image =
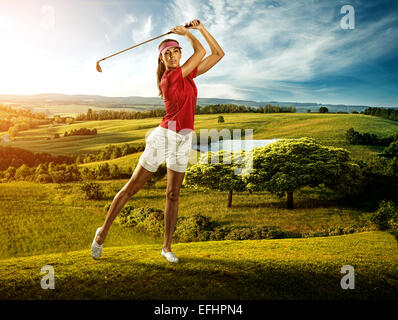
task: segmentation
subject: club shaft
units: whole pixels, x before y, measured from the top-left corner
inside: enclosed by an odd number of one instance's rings
[[[146,41],[134,46],[128,48],[116,53],[104,58],[98,61],[102,61],[116,55],[131,49],[146,43],[152,41],[168,34],[174,33],[171,31],[169,32],[154,38]]]
[[[170,31],[166,33],[152,39],[146,41],[134,46],[128,48],[116,53],[101,59],[97,61],[97,66],[96,64],[97,71],[102,72],[101,68],[99,64],[100,62],[116,55],[131,49],[137,47],[141,45],[159,38],[172,33],[174,32]],[[191,23],[184,26],[187,28],[194,26]]]

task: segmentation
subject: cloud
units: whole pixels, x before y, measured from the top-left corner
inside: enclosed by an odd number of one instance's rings
[[[167,27],[163,30],[166,32],[171,28],[178,25],[183,25],[188,22],[194,19],[199,19],[200,9],[201,6],[206,5],[202,2],[198,3],[197,1],[193,0],[174,0],[176,1],[171,1],[169,5],[165,8],[166,20],[169,25],[170,23],[170,27]]]
[[[152,16],[149,16],[144,23],[139,23],[139,21],[135,23],[132,27],[131,33],[131,37],[134,43],[137,44],[153,38],[153,33]]]
[[[342,30],[340,26],[340,8],[336,3],[325,1],[321,2],[293,1],[248,1],[236,0],[228,1],[210,0],[195,7],[192,1],[176,0],[169,5],[168,12],[172,12],[173,20],[182,17],[187,20],[198,17],[220,45],[226,54],[219,64],[200,77],[209,81],[215,78],[224,78],[226,85],[218,86],[219,90],[212,90],[210,86],[202,85],[200,95],[208,96],[216,92],[218,97],[224,97],[242,86],[257,87],[268,79],[276,85],[284,81],[307,81],[323,75],[341,73],[365,62],[385,56],[397,49],[395,38],[398,30],[396,26],[397,16],[393,13],[388,13],[378,20],[370,20],[353,30]],[[198,38],[204,46],[208,46],[204,38],[198,34]],[[248,93],[247,99],[252,94]]]
[[[108,42],[110,42],[115,38],[126,31],[127,28],[133,23],[137,22],[137,18],[130,14],[126,14],[120,19],[110,19],[110,16],[103,14],[99,14],[101,15],[97,15],[97,17],[100,21],[106,25],[106,29],[105,38]]]

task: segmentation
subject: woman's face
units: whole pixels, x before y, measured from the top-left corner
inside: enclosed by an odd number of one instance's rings
[[[162,60],[167,70],[178,68],[179,66],[180,61],[181,57],[181,52],[179,48],[177,47],[171,47],[173,48],[169,48],[163,55],[162,53]]]

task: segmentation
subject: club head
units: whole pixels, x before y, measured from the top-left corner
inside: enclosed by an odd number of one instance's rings
[[[99,60],[96,65],[96,69],[98,72],[102,72],[102,70],[99,64]]]

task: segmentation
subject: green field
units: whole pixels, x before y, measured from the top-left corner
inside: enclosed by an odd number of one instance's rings
[[[105,192],[105,199],[99,201],[86,200],[79,186],[83,183],[43,184],[24,182],[16,182],[0,184],[0,259],[14,257],[85,249],[91,242],[96,228],[102,225],[105,215],[104,206],[109,203],[128,180],[99,181]],[[283,231],[308,233],[324,231],[333,226],[349,227],[355,225],[361,227],[369,227],[368,219],[371,213],[369,209],[339,205],[323,198],[330,195],[325,190],[311,191],[304,189],[295,194],[296,209],[292,210],[286,209],[284,200],[265,192],[250,193],[246,192],[234,193],[232,207],[227,209],[227,192],[205,192],[182,187],[180,194],[178,216],[198,214],[207,216],[224,225],[241,226],[251,226],[264,225],[276,227]],[[123,228],[114,223],[107,239],[107,246],[126,246],[135,243],[161,243],[162,239],[152,237]],[[166,181],[162,180],[150,189],[142,189],[126,203],[141,207],[146,206],[164,210]]]
[[[223,241],[176,244],[174,250],[181,260],[177,265],[166,263],[160,252],[160,246],[151,244],[104,248],[102,259],[93,260],[88,249],[85,250],[22,258],[14,258],[0,261],[0,299],[180,299],[184,300],[197,299],[314,299],[398,299],[398,248],[393,236],[383,232],[367,232],[357,234],[322,238],[269,240]],[[339,272],[344,265],[353,266],[355,273],[355,289],[343,290],[339,284],[343,275]],[[55,289],[41,290],[40,282],[43,276],[40,271],[44,265],[50,265],[54,268],[55,278]]]
[[[332,191],[325,188],[303,188],[294,193],[294,210],[286,209],[286,201],[266,192],[233,192],[232,208],[227,208],[227,192],[212,191],[208,192],[181,187],[178,216],[199,214],[207,216],[221,224],[235,226],[253,226],[264,225],[292,233],[311,234],[324,231],[331,227],[356,227],[367,231],[343,236],[313,237],[296,239],[227,241],[187,243],[173,243],[173,249],[182,261],[179,265],[168,264],[160,255],[163,239],[134,231],[114,223],[106,241],[102,260],[95,261],[91,258],[89,250],[96,228],[102,225],[105,215],[104,208],[128,180],[115,180],[99,181],[105,193],[103,201],[87,200],[80,188],[83,182],[42,184],[27,182],[0,183],[0,299],[95,299],[99,298],[122,299],[329,299],[363,298],[376,299],[390,298],[398,299],[398,249],[396,239],[388,233],[376,231],[368,218],[377,208],[376,203],[339,203]],[[360,132],[370,132],[382,137],[397,132],[398,122],[359,114],[223,114],[226,123],[217,124],[218,115],[195,115],[195,130],[198,135],[200,129],[254,129],[254,139],[313,137],[324,145],[342,147],[350,151],[353,159],[368,160],[385,148],[381,147],[347,145],[344,132],[351,127]],[[130,143],[140,145],[145,143],[145,134],[160,123],[161,118],[137,120],[114,120],[81,122],[66,126],[43,126],[38,129],[23,131],[12,144],[0,143],[38,152],[46,152],[56,155],[81,154],[100,150],[110,144]],[[127,204],[153,207],[164,211],[166,178],[149,189],[141,189]],[[341,290],[340,285],[340,268],[345,264],[356,267],[356,290]],[[40,268],[46,264],[53,265],[56,273],[56,290],[41,290],[40,285]],[[140,156],[140,152],[105,162],[117,165],[124,170],[132,166]],[[81,136],[63,137],[63,132],[82,127],[98,130],[98,136]],[[80,167],[95,167],[104,161],[80,164]],[[58,132],[62,138],[47,140]],[[199,156],[198,152],[191,150],[191,157]],[[165,283],[172,283],[171,289]]]
[[[283,114],[236,113],[232,114],[211,114],[195,115],[195,131],[198,137],[201,129],[215,129],[219,130],[223,128],[236,129],[254,129],[253,139],[298,138],[306,136],[314,138],[324,145],[343,147],[350,151],[352,158],[366,160],[385,149],[377,146],[348,145],[345,139],[345,133],[351,127],[360,132],[371,132],[381,137],[390,135],[398,131],[398,122],[381,118],[358,114],[321,114],[315,113],[305,114],[301,113]],[[13,146],[27,149],[36,152],[45,152],[62,155],[81,154],[99,150],[109,144],[115,144],[130,143],[139,145],[145,143],[145,135],[149,129],[155,128],[161,121],[161,117],[135,120],[106,120],[100,121],[78,122],[71,125],[50,127],[46,125],[38,129],[23,131],[12,144]],[[63,137],[64,132],[83,127],[91,129],[97,128],[98,136],[81,136]],[[224,117],[225,123],[216,123],[219,115]],[[55,133],[61,134],[61,139],[53,139]],[[0,131],[0,136],[6,133]],[[45,140],[48,136],[52,140]],[[6,145],[3,141],[0,145]]]

